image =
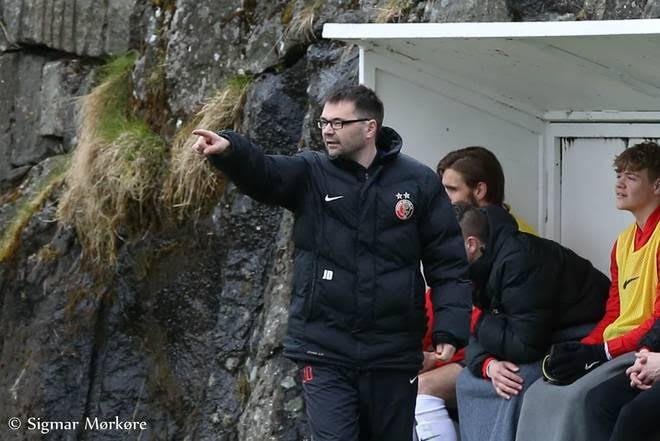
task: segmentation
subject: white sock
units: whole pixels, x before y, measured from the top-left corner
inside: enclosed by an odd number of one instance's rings
[[[429,395],[419,394],[416,399],[415,418],[417,423],[416,428],[416,433],[419,441],[456,441],[456,432],[452,421],[448,413],[443,399]]]

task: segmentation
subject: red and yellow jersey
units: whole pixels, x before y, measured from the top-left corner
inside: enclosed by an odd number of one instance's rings
[[[624,230],[618,237],[613,248],[611,258],[611,269],[612,283],[604,317],[589,335],[581,341],[588,344],[607,342],[609,353],[614,357],[637,349],[640,340],[652,326],[655,320],[660,318],[660,299],[658,282],[659,266],[658,254],[660,246],[660,206],[651,215],[642,229],[636,223]]]
[[[618,285],[620,313],[616,320],[606,327],[602,337],[607,341],[625,334],[634,329],[646,319],[652,316],[658,281],[657,255],[660,242],[660,231],[657,224],[654,232],[648,242],[636,250],[634,246],[635,232],[637,228],[636,223],[619,235],[616,248],[616,260],[618,271]]]

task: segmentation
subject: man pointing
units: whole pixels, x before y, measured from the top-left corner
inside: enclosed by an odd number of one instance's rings
[[[433,288],[436,317],[432,335],[438,359],[447,360],[468,341],[471,304],[470,287],[464,278],[467,266],[461,233],[446,194],[434,171],[400,152],[403,140],[393,129],[383,126],[383,104],[374,92],[362,85],[337,88],[326,97],[321,117],[316,123],[322,132],[326,153],[307,151],[291,156],[267,155],[239,134],[229,131],[194,130],[199,137],[193,148],[234,181],[240,190],[258,201],[287,208],[295,213],[294,240],[295,246],[293,291],[284,354],[300,364],[308,417],[314,441],[398,441],[411,437],[417,386],[416,375],[422,363],[422,339],[425,328],[425,281],[419,268],[422,261],[427,284]]]

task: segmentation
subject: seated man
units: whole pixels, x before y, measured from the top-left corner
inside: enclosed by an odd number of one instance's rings
[[[639,349],[640,340],[660,317],[660,299],[658,282],[660,233],[658,226],[660,218],[660,146],[652,142],[645,142],[626,149],[614,162],[616,173],[616,205],[618,209],[630,211],[637,221],[619,235],[612,250],[611,263],[612,280],[605,315],[592,332],[580,342],[570,342],[554,346],[545,366],[548,381],[567,385],[559,386],[538,381],[529,389],[522,409],[516,438],[521,441],[534,440],[542,441],[565,440],[580,441],[591,439],[584,414],[586,394],[592,389],[612,377],[623,373],[634,359],[632,351]]]
[[[656,320],[655,325],[640,342],[642,349],[635,354],[635,363],[627,369],[625,374],[620,374],[591,390],[587,395],[587,421],[590,431],[590,439],[596,441],[660,440],[660,425],[657,420],[660,406],[660,320]]]
[[[432,439],[439,436],[446,441],[452,441],[456,439],[455,429],[448,412],[456,409],[456,396],[455,392],[456,378],[464,366],[464,349],[458,351],[449,362],[435,361],[430,330],[433,326],[433,314],[430,289],[426,291],[426,307],[428,319],[427,334],[424,341],[425,355],[425,366],[419,376],[418,394],[416,405],[416,434],[421,440]],[[505,179],[502,167],[496,156],[489,150],[480,146],[470,146],[450,152],[440,160],[437,166],[437,172],[452,203],[464,202],[479,207],[485,207],[492,204],[506,207],[504,202],[505,186]],[[516,220],[521,231],[536,234],[530,226],[520,219]],[[474,307],[472,317],[472,327],[481,312]]]
[[[473,284],[473,302],[482,312],[475,326],[466,352],[468,369],[459,374],[456,386],[460,419],[468,424],[461,424],[461,440],[466,441],[494,440],[505,441],[514,439],[518,413],[526,387],[541,376],[540,361],[550,348],[552,334],[556,331],[581,324],[594,323],[603,315],[609,280],[587,260],[555,242],[518,231],[515,220],[503,207],[494,205],[481,209],[459,204],[459,220],[470,265],[469,277]]]
[[[496,156],[489,150],[480,146],[470,146],[449,152],[438,162],[437,172],[452,203],[464,202],[479,207],[494,205],[505,207],[508,211],[508,206],[504,203],[505,191],[505,179],[502,167]],[[416,431],[421,440],[432,439],[437,436],[441,436],[447,441],[453,441],[456,437],[454,425],[449,416],[449,412],[456,409],[456,378],[463,368],[464,350],[460,350],[449,362],[434,362],[430,332],[428,332],[424,344],[424,349],[432,349],[425,353],[425,369],[420,373],[416,409]],[[433,313],[430,300],[431,293],[427,290],[427,314],[430,320],[427,329],[431,329],[433,325]],[[537,234],[527,223],[514,216],[520,231]],[[477,308],[473,308],[472,327],[481,312]]]

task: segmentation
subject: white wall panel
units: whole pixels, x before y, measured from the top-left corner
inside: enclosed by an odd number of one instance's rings
[[[414,76],[402,77],[380,69],[375,69],[375,87],[385,106],[385,123],[394,127],[404,138],[404,152],[435,169],[438,162],[448,151],[471,145],[481,145],[493,151],[502,163],[506,178],[506,200],[513,207],[513,211],[538,229],[539,163],[539,134],[472,106],[459,102],[427,87],[420,86]]]

